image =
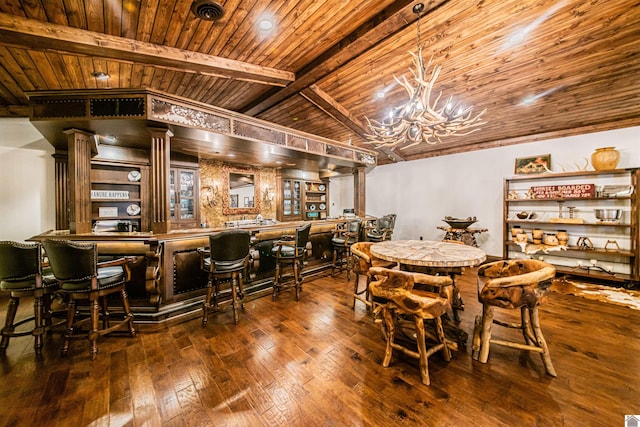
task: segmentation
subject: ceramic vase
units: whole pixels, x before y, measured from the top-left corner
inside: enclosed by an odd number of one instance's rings
[[[601,148],[597,148],[591,156],[591,162],[593,167],[596,171],[607,170],[613,170],[617,167],[620,157],[620,153],[613,147],[605,147]]]
[[[567,245],[569,237],[567,232],[564,230],[558,230],[556,237],[560,245],[565,246]]]
[[[542,243],[543,236],[544,234],[543,230],[539,229],[536,229],[532,230],[532,235],[533,243],[538,244]]]

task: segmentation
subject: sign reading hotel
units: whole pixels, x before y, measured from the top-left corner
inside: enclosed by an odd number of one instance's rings
[[[121,191],[99,190],[91,190],[91,199],[129,199],[129,191]]]
[[[569,185],[534,186],[530,188],[530,197],[536,199],[566,198],[568,199],[591,198],[595,196],[595,184],[572,184]]]

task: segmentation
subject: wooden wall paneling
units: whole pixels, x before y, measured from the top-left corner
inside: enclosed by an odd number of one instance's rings
[[[53,155],[54,159],[55,185],[55,207],[56,211],[55,220],[55,224],[56,230],[69,230],[69,190],[68,186],[69,182],[69,177],[68,158],[66,154],[59,154],[57,153]]]
[[[91,186],[90,182],[91,170],[91,159],[92,155],[97,153],[97,149],[93,135],[78,129],[70,129],[63,132],[67,135],[68,145],[68,154],[69,184],[68,189],[69,211],[69,231],[73,234],[78,234],[91,232]]]

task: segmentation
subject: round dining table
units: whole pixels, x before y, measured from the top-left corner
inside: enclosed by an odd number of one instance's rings
[[[462,273],[462,268],[479,265],[486,260],[486,252],[476,247],[463,244],[439,241],[417,240],[390,240],[373,244],[370,249],[372,254],[381,259],[399,263],[401,269],[430,274],[448,274],[453,280],[453,293],[452,308],[455,321],[460,322],[459,311],[464,311],[464,304],[456,284],[455,275]],[[457,341],[461,343],[466,342],[467,334],[460,330],[456,329]]]
[[[482,250],[476,247],[455,243],[439,241],[417,240],[390,240],[371,245],[371,253],[375,256],[384,260],[410,265],[417,266],[437,268],[449,268],[471,266],[478,265],[486,260],[486,253]]]

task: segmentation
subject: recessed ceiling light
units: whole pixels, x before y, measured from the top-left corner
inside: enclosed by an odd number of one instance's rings
[[[230,157],[234,157],[237,156],[233,153],[230,153],[226,156]]]
[[[271,20],[267,19],[261,19],[258,24],[259,29],[265,31],[271,30],[274,26],[273,22]]]
[[[376,93],[376,97],[379,99],[381,99],[385,97],[385,92],[383,91],[379,91]]]
[[[98,80],[106,80],[110,78],[110,75],[106,73],[99,71],[95,71],[91,74]]]

